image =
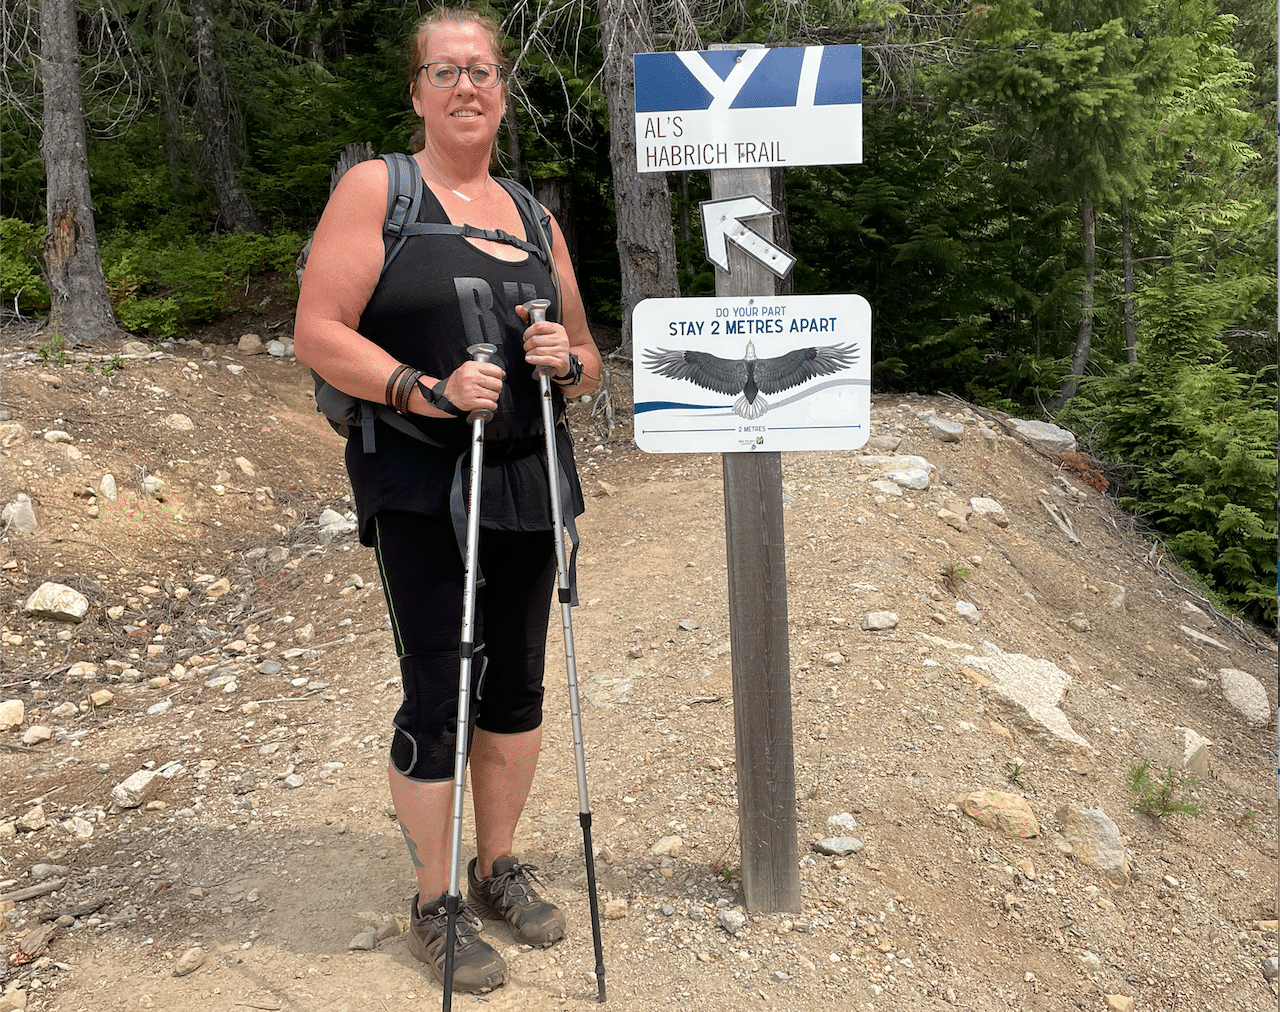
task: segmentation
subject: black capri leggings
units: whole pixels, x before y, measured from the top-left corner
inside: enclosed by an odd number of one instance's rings
[[[484,684],[474,714],[479,728],[496,733],[516,733],[536,729],[542,722],[543,678],[551,596],[557,580],[553,532],[515,532],[481,529],[478,548],[480,570],[486,584],[477,593],[474,642],[485,645]],[[445,708],[456,722],[458,662],[462,619],[463,563],[451,521],[387,510],[374,516],[375,549],[407,693],[428,703],[414,708],[421,714],[436,714]],[[401,728],[416,737],[439,735],[441,727]],[[452,776],[452,755],[446,772],[439,776]]]

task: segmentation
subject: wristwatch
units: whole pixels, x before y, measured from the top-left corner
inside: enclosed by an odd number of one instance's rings
[[[581,382],[584,370],[582,362],[576,354],[570,353],[569,359],[570,361],[569,372],[563,375],[556,375],[551,378],[559,386],[573,386]]]

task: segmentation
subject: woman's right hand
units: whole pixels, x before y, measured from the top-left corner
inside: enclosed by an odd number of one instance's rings
[[[480,362],[472,360],[462,364],[448,377],[444,392],[449,401],[462,411],[468,413],[475,410],[496,411],[505,371],[494,362]]]

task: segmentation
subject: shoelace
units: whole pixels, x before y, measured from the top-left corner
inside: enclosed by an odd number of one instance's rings
[[[456,944],[459,949],[479,940],[480,929],[473,918],[474,916],[465,904],[456,919]],[[423,917],[437,922],[440,931],[443,936],[447,929],[447,910],[443,907],[439,907],[434,913],[423,912]]]
[[[528,864],[515,863],[504,872],[494,876],[493,890],[500,893],[504,902],[510,903],[513,899],[517,902],[528,901],[535,897],[530,882],[543,885],[535,873],[539,867]]]

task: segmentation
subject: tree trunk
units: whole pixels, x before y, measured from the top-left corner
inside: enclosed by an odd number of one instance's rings
[[[1082,314],[1074,352],[1072,357],[1070,374],[1065,379],[1054,407],[1058,408],[1076,394],[1079,382],[1087,365],[1092,341],[1095,290],[1096,228],[1096,218],[1094,206],[1087,194],[1082,201],[1082,218],[1085,273],[1082,297]]]
[[[533,193],[536,198],[553,216],[560,225],[565,238],[566,247],[575,269],[575,273],[580,273],[576,230],[574,226],[575,217],[572,196],[572,187],[569,180],[561,178],[533,179]]]
[[[778,213],[773,217],[774,244],[789,253],[794,252],[789,232],[789,216],[786,185],[786,168],[779,166],[770,169],[770,178],[773,205]],[[792,295],[796,292],[794,270],[784,278],[774,278],[775,295]]]
[[[197,83],[197,109],[204,136],[204,151],[224,223],[232,230],[260,233],[264,230],[239,182],[231,136],[229,107],[225,84],[225,70],[214,36],[214,24],[211,0],[190,0],[196,39],[198,72]]]
[[[45,253],[51,300],[50,329],[70,344],[106,345],[120,336],[108,297],[96,235],[87,162],[86,135],[80,85],[75,0],[40,0],[41,81],[43,98],[43,131],[40,146],[47,182]]]
[[[1121,202],[1122,222],[1122,253],[1124,294],[1123,307],[1125,342],[1127,358],[1130,364],[1137,364],[1136,348],[1136,333],[1134,283],[1134,272],[1131,241],[1131,230],[1128,199],[1123,197]]]
[[[612,165],[618,246],[622,283],[623,318],[621,355],[630,356],[632,347],[631,315],[636,305],[646,298],[679,296],[679,292],[668,186],[664,173],[640,173],[636,170],[634,54],[652,50],[652,30],[647,0],[597,0],[604,63],[603,74],[610,121],[610,156]]]

